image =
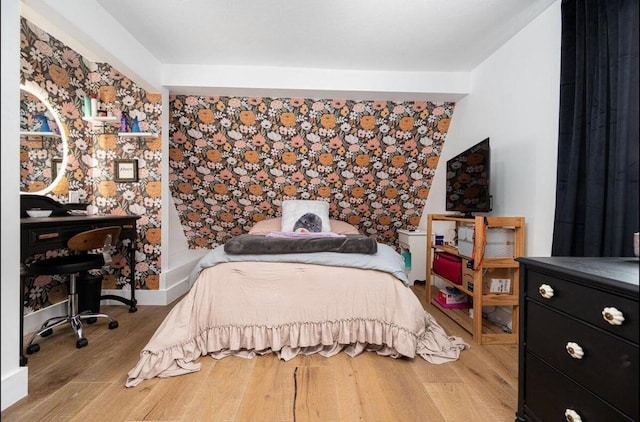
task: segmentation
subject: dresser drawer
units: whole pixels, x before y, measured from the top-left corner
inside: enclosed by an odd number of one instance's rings
[[[569,317],[535,302],[528,301],[526,305],[526,324],[525,329],[527,334],[526,349],[578,383],[587,386],[595,394],[606,399],[609,403],[636,418],[638,417],[638,408],[636,395],[639,386],[638,377],[638,361],[639,355],[638,346],[614,336],[604,331]],[[580,346],[584,354],[581,359],[574,358],[567,351],[566,347],[568,342],[573,342]],[[526,374],[531,375],[529,367]]]
[[[33,229],[30,232],[28,238],[28,247],[35,252],[43,252],[52,249],[59,249],[66,248],[66,242],[71,236],[81,231],[89,230],[93,227],[89,224],[85,225],[80,225],[72,227],[53,227]]]
[[[631,421],[637,418],[637,409],[635,416],[622,414],[602,400],[527,352],[524,357],[527,376],[524,382],[525,394],[526,398],[524,402],[524,414],[529,420],[545,422],[550,421],[565,421],[565,410],[571,409],[578,413],[583,421],[609,422],[626,421]],[[623,383],[618,387],[623,389]],[[638,391],[633,391],[634,396]]]
[[[525,288],[528,298],[538,301],[603,329],[616,335],[632,341],[637,344],[639,339],[640,331],[638,302],[601,290],[586,286],[558,277],[529,269]],[[612,325],[604,319],[602,312],[605,308],[615,308],[623,314],[624,320],[621,325]],[[549,286],[553,289],[553,295],[549,298],[544,298],[540,292],[540,288],[543,284]]]
[[[28,248],[31,253],[40,253],[56,249],[63,249],[67,248],[67,241],[74,235],[84,231],[115,225],[120,225],[122,229],[120,236],[120,240],[125,239],[136,239],[137,235],[135,223],[98,224],[88,221],[87,223],[68,226],[63,225],[31,229],[25,238],[28,244],[23,246]]]

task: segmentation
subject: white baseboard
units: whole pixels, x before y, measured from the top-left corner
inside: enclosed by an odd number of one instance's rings
[[[40,328],[47,319],[61,315],[65,315],[67,311],[67,300],[62,301],[31,313],[24,316],[23,321],[23,336],[34,332]]]
[[[189,288],[188,283],[188,277],[187,277],[172,285],[169,289],[155,290],[135,290],[135,298],[137,302],[137,306],[143,305],[146,306],[164,306],[169,304],[180,297],[187,292]],[[130,299],[130,290],[102,290],[102,295],[112,295]],[[102,300],[100,305],[126,305],[116,300],[109,299],[107,300]]]
[[[189,276],[192,270],[203,254],[208,251],[197,251],[188,256],[185,254],[175,267],[166,271],[161,274],[162,285],[168,286],[167,288],[158,290],[135,290],[135,297],[138,306],[164,306],[171,303],[186,293],[189,289]],[[33,332],[40,328],[44,321],[55,316],[64,315],[66,312],[67,300],[49,306],[24,316],[23,336]],[[130,290],[124,290],[120,289],[110,290],[102,290],[102,295],[112,295],[130,299]],[[101,301],[101,305],[116,305],[129,306],[116,300],[109,299]]]
[[[1,410],[3,411],[7,408],[21,399],[27,396],[28,392],[28,367],[19,367],[12,371],[8,374],[4,375],[1,382]]]
[[[161,306],[168,305],[188,291],[188,277],[181,281],[168,290],[136,290],[135,297],[138,306]],[[66,307],[67,301],[65,301],[49,306],[24,316],[23,335],[35,332],[48,318],[66,314],[67,310]],[[130,290],[103,290],[102,295],[112,295],[130,299]],[[101,305],[114,305],[129,306],[116,300],[109,299],[101,301]]]

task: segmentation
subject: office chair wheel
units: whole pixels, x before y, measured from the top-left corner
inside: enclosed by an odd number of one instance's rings
[[[118,328],[119,325],[117,321],[113,320],[115,321],[110,321],[109,324],[108,328],[110,329],[114,329]]]
[[[40,345],[36,343],[31,343],[26,349],[26,353],[28,354],[32,354],[38,352],[40,349]]]
[[[40,334],[41,337],[46,337],[50,336],[53,332],[53,330],[51,329],[49,329],[45,331]]]
[[[85,320],[87,324],[93,324],[97,322],[97,318],[89,318]]]
[[[76,343],[76,347],[79,349],[84,347],[88,345],[88,340],[85,338],[79,338]]]

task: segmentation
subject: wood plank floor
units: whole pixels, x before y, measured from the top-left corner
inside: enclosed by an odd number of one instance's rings
[[[440,365],[431,364],[420,358],[412,360],[396,359],[365,353],[353,358],[343,353],[330,358],[315,355],[298,357],[286,363],[271,355],[248,360],[232,356],[218,361],[205,357],[201,358],[202,368],[200,372],[171,378],[146,380],[135,388],[125,388],[126,373],[137,364],[140,351],[173,306],[139,306],[139,311],[130,315],[126,306],[103,306],[101,310],[112,314],[119,322],[119,329],[109,330],[103,320],[84,329],[90,345],[76,350],[73,332],[66,328],[41,341],[41,351],[29,357],[29,395],[2,412],[2,421],[290,421],[295,422],[318,421],[514,421],[517,398],[517,345],[476,345],[467,333],[438,310],[424,303],[424,284],[412,287],[425,307],[451,335],[460,335],[472,346],[457,361]]]

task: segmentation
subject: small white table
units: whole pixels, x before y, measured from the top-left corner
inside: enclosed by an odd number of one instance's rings
[[[426,238],[427,234],[425,230],[416,230],[414,231],[399,229],[398,232],[399,243],[401,254],[405,260],[405,270],[408,276],[410,285],[413,285],[415,281],[426,281],[426,249],[427,245]]]

